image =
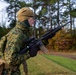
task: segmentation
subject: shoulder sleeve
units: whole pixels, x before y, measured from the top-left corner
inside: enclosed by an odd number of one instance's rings
[[[5,57],[6,61],[9,61],[7,62],[8,64],[11,63],[12,65],[16,65],[19,64],[24,60],[28,59],[30,56],[28,53],[26,53],[22,55],[19,54],[20,49],[22,45],[22,42],[23,38],[20,33],[20,35],[16,34],[18,35],[13,34],[13,35],[9,37],[7,41],[8,41],[6,47]]]
[[[5,47],[7,41],[7,37],[5,36],[3,36],[0,40],[0,57],[1,59],[4,53]]]

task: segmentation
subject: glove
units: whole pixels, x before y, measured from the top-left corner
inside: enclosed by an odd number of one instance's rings
[[[36,45],[32,45],[34,46],[31,46],[29,51],[30,57],[32,57],[36,56],[38,51],[40,50],[38,49],[40,48],[36,47]]]

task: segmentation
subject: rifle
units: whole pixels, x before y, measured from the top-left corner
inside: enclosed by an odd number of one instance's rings
[[[49,39],[53,37],[53,35],[54,37],[56,33],[69,23],[68,21],[67,23],[61,26],[56,27],[58,28],[48,30],[44,35],[41,35],[43,36],[39,39],[35,38],[36,37],[31,37],[29,40],[25,41],[25,43],[27,46],[19,52],[19,54],[23,54],[27,52],[29,52],[30,56],[32,57],[36,56],[38,51],[41,50],[45,53],[47,52],[47,50],[44,45],[42,41],[48,40]]]

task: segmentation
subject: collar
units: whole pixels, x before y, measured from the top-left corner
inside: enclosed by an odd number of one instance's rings
[[[26,27],[27,26],[22,23],[24,22],[17,21],[16,26],[16,28],[18,28],[23,31],[28,31],[30,29]]]

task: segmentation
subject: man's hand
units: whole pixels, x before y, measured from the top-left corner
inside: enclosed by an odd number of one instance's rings
[[[0,60],[0,75],[4,75],[2,74],[3,70],[5,61],[1,59]]]
[[[0,64],[1,66],[4,62],[5,64],[5,61],[1,59],[0,60]]]

